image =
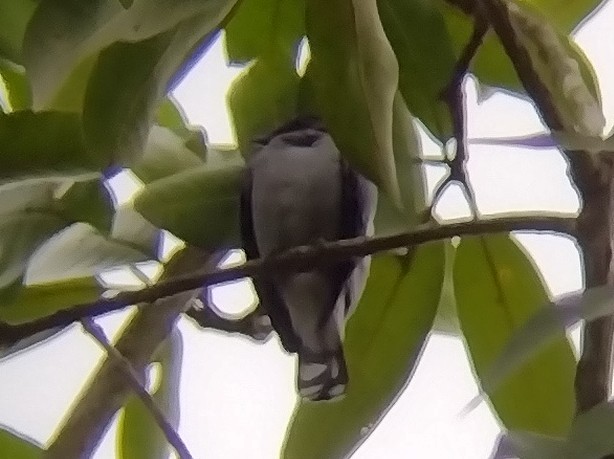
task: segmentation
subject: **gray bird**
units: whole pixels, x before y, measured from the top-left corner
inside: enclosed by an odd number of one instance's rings
[[[377,195],[377,189],[373,184],[350,168],[320,121],[314,118],[298,118],[278,129],[268,136],[256,140],[246,169],[241,196],[241,230],[244,249],[248,259],[265,257],[296,246],[372,234]],[[351,259],[305,272],[284,273],[254,280],[255,289],[285,350],[298,355],[297,385],[301,397],[315,401],[332,399],[344,393],[349,380],[342,345],[345,323],[361,296],[369,270],[370,257]]]

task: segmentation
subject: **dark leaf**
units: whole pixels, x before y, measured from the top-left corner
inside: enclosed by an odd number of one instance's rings
[[[305,0],[243,0],[236,9],[232,18],[225,26],[226,47],[228,58],[231,63],[245,63],[258,57],[275,55],[282,56],[290,61],[294,61],[299,41],[305,33],[304,26]]]
[[[231,84],[228,97],[228,103],[240,150],[244,156],[248,154],[254,137],[267,134],[297,116],[297,108],[299,84],[299,78],[294,68],[293,61],[284,58],[258,59]]]
[[[389,195],[395,205],[401,206],[393,153],[393,102],[398,83],[398,66],[396,58],[380,23],[375,0],[366,0],[359,2],[330,2],[326,0],[314,0],[307,3],[306,24],[311,53],[308,76],[320,111],[339,149],[354,166]]]
[[[2,150],[0,157],[0,177],[12,177],[38,174],[48,172],[73,172],[81,170],[97,171],[105,167],[106,161],[102,158],[96,157],[85,147],[81,130],[81,124],[79,115],[70,113],[50,112],[17,111],[9,114],[0,114],[0,143]]]
[[[386,34],[395,52],[399,65],[399,88],[410,111],[421,120],[430,131],[445,144],[452,134],[451,115],[441,93],[450,82],[456,58],[451,40],[441,13],[434,2],[430,0],[378,0],[378,10]]]

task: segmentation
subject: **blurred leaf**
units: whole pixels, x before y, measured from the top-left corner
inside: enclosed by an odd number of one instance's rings
[[[449,111],[441,92],[449,84],[456,61],[454,50],[443,18],[435,3],[430,0],[378,0],[378,10],[385,32],[395,52],[399,65],[399,88],[410,111],[421,120],[431,133],[444,143],[452,136],[452,123]]]
[[[76,279],[64,279],[59,281],[42,284],[26,285],[21,288],[10,302],[0,305],[0,320],[13,324],[23,323],[41,318],[76,305],[95,301],[103,291],[95,277],[84,277]],[[21,349],[26,347],[21,345]],[[29,345],[38,343],[34,342]],[[13,349],[15,351],[20,349]]]
[[[548,301],[548,296],[539,274],[532,262],[520,247],[506,235],[463,238],[457,250],[454,272],[454,283],[458,317],[477,377],[481,380],[511,337]],[[520,370],[489,393],[492,404],[503,424],[510,430],[525,430],[547,435],[565,434],[570,427],[575,408],[574,386],[575,360],[570,344],[565,337],[560,337],[523,365]],[[488,392],[491,387],[484,387]]]
[[[350,381],[346,395],[338,401],[327,403],[318,403],[299,401],[287,433],[283,454],[283,458],[335,458],[348,456],[367,438],[406,386],[419,359],[426,338],[431,328],[442,286],[444,257],[442,243],[433,243],[418,247],[413,257],[382,256],[374,258],[366,289],[359,306],[348,323],[344,348],[348,365]]]
[[[204,165],[204,160],[195,155],[193,151],[186,147],[183,139],[173,131],[167,128],[157,126],[153,126],[150,131],[144,150],[144,154],[134,165],[131,169],[134,174],[145,183],[147,183],[178,173],[184,170]]]
[[[253,59],[263,56],[279,55],[293,62],[295,58],[299,42],[305,33],[304,28],[304,22],[305,0],[242,0],[236,9],[231,19],[224,27],[225,31],[226,52],[231,63],[246,63]]]
[[[115,241],[123,243],[143,253],[152,259],[158,259],[162,236],[161,231],[148,221],[130,205],[125,205],[118,208],[114,216],[113,226],[111,232],[111,239]]]
[[[364,0],[360,2],[342,1],[314,0],[307,3],[306,24],[311,53],[309,72],[311,82],[321,114],[339,149],[355,167],[387,193],[396,205],[401,205],[393,154],[393,103],[398,81],[398,65],[393,51],[386,37],[378,16],[376,0]]]
[[[7,60],[0,58],[0,76],[6,88],[8,101],[11,111],[28,109],[31,105],[31,93],[29,83],[25,74],[25,68]]]
[[[520,457],[524,459],[557,459],[562,458],[571,459],[604,458],[614,452],[614,438],[611,434],[614,427],[614,407],[611,401],[597,405],[588,411],[577,416],[574,421],[567,438],[561,438],[547,437],[530,432],[518,431],[508,432],[501,436],[492,459],[500,459]]]
[[[469,139],[468,142],[475,145],[491,145],[514,146],[536,149],[545,148],[543,149],[562,148],[572,151],[588,151],[593,153],[608,152],[614,152],[614,135],[604,139],[600,136],[589,136],[573,133],[558,131],[554,131],[550,133],[539,133],[521,136],[490,138],[481,138]]]
[[[491,459],[514,459],[518,458],[527,459],[558,459],[567,458],[565,441],[563,438],[551,437],[530,432],[522,431],[511,431],[500,434],[495,450],[491,455]]]
[[[579,415],[574,421],[568,440],[568,457],[573,459],[596,458],[606,457],[608,455],[614,453],[614,438],[611,433],[614,429],[614,407],[611,402],[599,404],[588,411]]]
[[[499,354],[483,377],[483,384],[485,389],[498,387],[501,382],[523,364],[554,340],[564,336],[566,329],[572,326],[581,320],[589,321],[614,313],[614,286],[602,286],[561,296],[553,302],[544,302],[543,307],[536,311],[521,327],[516,330]]]
[[[228,104],[240,150],[244,156],[248,156],[254,137],[267,134],[294,118],[297,114],[297,108],[299,84],[299,78],[294,69],[293,61],[282,58],[258,60],[233,81],[228,94]]]
[[[240,183],[243,167],[238,165],[206,165],[186,170],[150,183],[137,194],[134,200],[135,209],[157,227],[165,229],[190,244],[206,248],[219,248],[223,246],[238,246],[239,240],[238,214]]]
[[[186,0],[179,2],[171,2],[167,0],[152,0],[137,2],[127,10],[116,0],[91,0],[85,3],[79,0],[48,0],[41,2],[28,26],[23,43],[25,65],[32,81],[35,108],[47,107],[72,73],[84,60],[117,42],[136,43],[177,28],[181,29],[191,20],[200,16],[197,20],[204,28],[200,30],[202,37],[218,24],[234,4],[235,0]],[[131,66],[123,71],[138,70],[138,65]],[[176,58],[182,58],[184,53],[177,53]],[[192,45],[185,41],[186,50]]]
[[[22,435],[16,433],[9,428],[2,426],[0,429],[0,450],[4,457],[12,459],[38,459],[42,458],[44,452],[40,445],[36,444],[33,440],[27,439]]]
[[[486,35],[484,42],[473,61],[471,68],[482,83],[515,91],[524,92],[513,66],[502,47],[495,34]],[[568,34],[604,1],[601,0],[524,0],[521,4],[533,6],[542,13],[555,28],[563,34]],[[441,0],[437,4],[441,9],[457,55],[459,55],[467,44],[473,28],[473,19]]]
[[[119,457],[129,459],[166,459],[169,454],[169,447],[163,433],[153,418],[151,414],[138,397],[132,395],[125,405],[120,420],[117,448]],[[171,333],[170,337],[161,344],[153,361],[159,364],[159,386],[150,392],[155,402],[171,425],[176,430],[179,424],[179,391],[183,344],[180,332],[175,328]]]
[[[72,172],[80,170],[100,170],[106,166],[106,161],[102,158],[96,157],[84,145],[79,115],[69,113],[19,111],[7,114],[0,113],[0,143],[2,150],[0,157],[0,177],[11,177],[37,174],[43,172]]]
[[[16,63],[22,63],[22,44],[26,27],[39,1],[37,0],[1,0],[0,3],[0,33],[0,58],[6,58]]]
[[[104,237],[92,227],[83,223],[75,223],[52,238],[41,247],[32,258],[27,273],[28,283],[41,283],[56,282],[62,279],[72,278],[93,277],[104,269],[147,260],[148,258],[145,254],[123,243]]]

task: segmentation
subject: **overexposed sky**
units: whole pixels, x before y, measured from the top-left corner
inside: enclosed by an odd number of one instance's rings
[[[275,338],[263,345],[256,345],[245,339],[200,330],[184,319],[179,326],[185,340],[181,392],[181,435],[196,458],[219,459],[247,458],[266,459],[277,457],[294,401],[294,358],[283,353]],[[419,457],[425,459],[449,458],[486,459],[500,429],[485,403],[463,418],[459,413],[477,393],[462,344],[458,339],[437,335],[431,338],[413,380],[400,399],[354,457],[364,459]],[[101,354],[96,344],[76,329],[19,357],[0,362],[0,422],[45,443]],[[565,174],[566,164],[557,151],[531,151],[509,147],[473,146],[470,151],[469,172],[482,213],[549,210],[573,212],[578,208],[578,200]],[[225,94],[230,82],[241,70],[225,67],[222,44],[217,43],[174,92],[192,122],[204,125],[213,143],[227,143],[233,140],[225,105]],[[539,119],[528,102],[498,92],[478,106],[474,82],[468,81],[468,137],[491,137],[529,134],[542,130]],[[572,241],[564,237],[523,234],[518,237],[534,256],[553,294],[580,289],[579,257]],[[599,75],[608,130],[614,122],[614,42],[609,35],[614,20],[614,2],[610,3],[576,35]],[[250,305],[249,289],[244,284],[221,286],[216,293],[218,305],[235,311]],[[442,216],[455,217],[469,211],[459,191],[452,188],[443,198],[437,210]],[[112,428],[96,455],[98,459],[114,458],[115,433]],[[125,314],[114,314],[98,320],[110,334],[117,329]],[[431,184],[441,173],[433,169],[429,174]],[[426,149],[436,150],[437,146],[425,144]]]

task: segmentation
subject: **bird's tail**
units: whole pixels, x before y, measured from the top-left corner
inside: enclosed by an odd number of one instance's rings
[[[343,352],[341,348],[337,351],[332,353],[318,354],[307,352],[299,352],[298,361],[297,384],[299,393],[303,398],[314,401],[319,401],[328,400],[342,396],[345,392],[348,381],[348,376],[346,364]]]

